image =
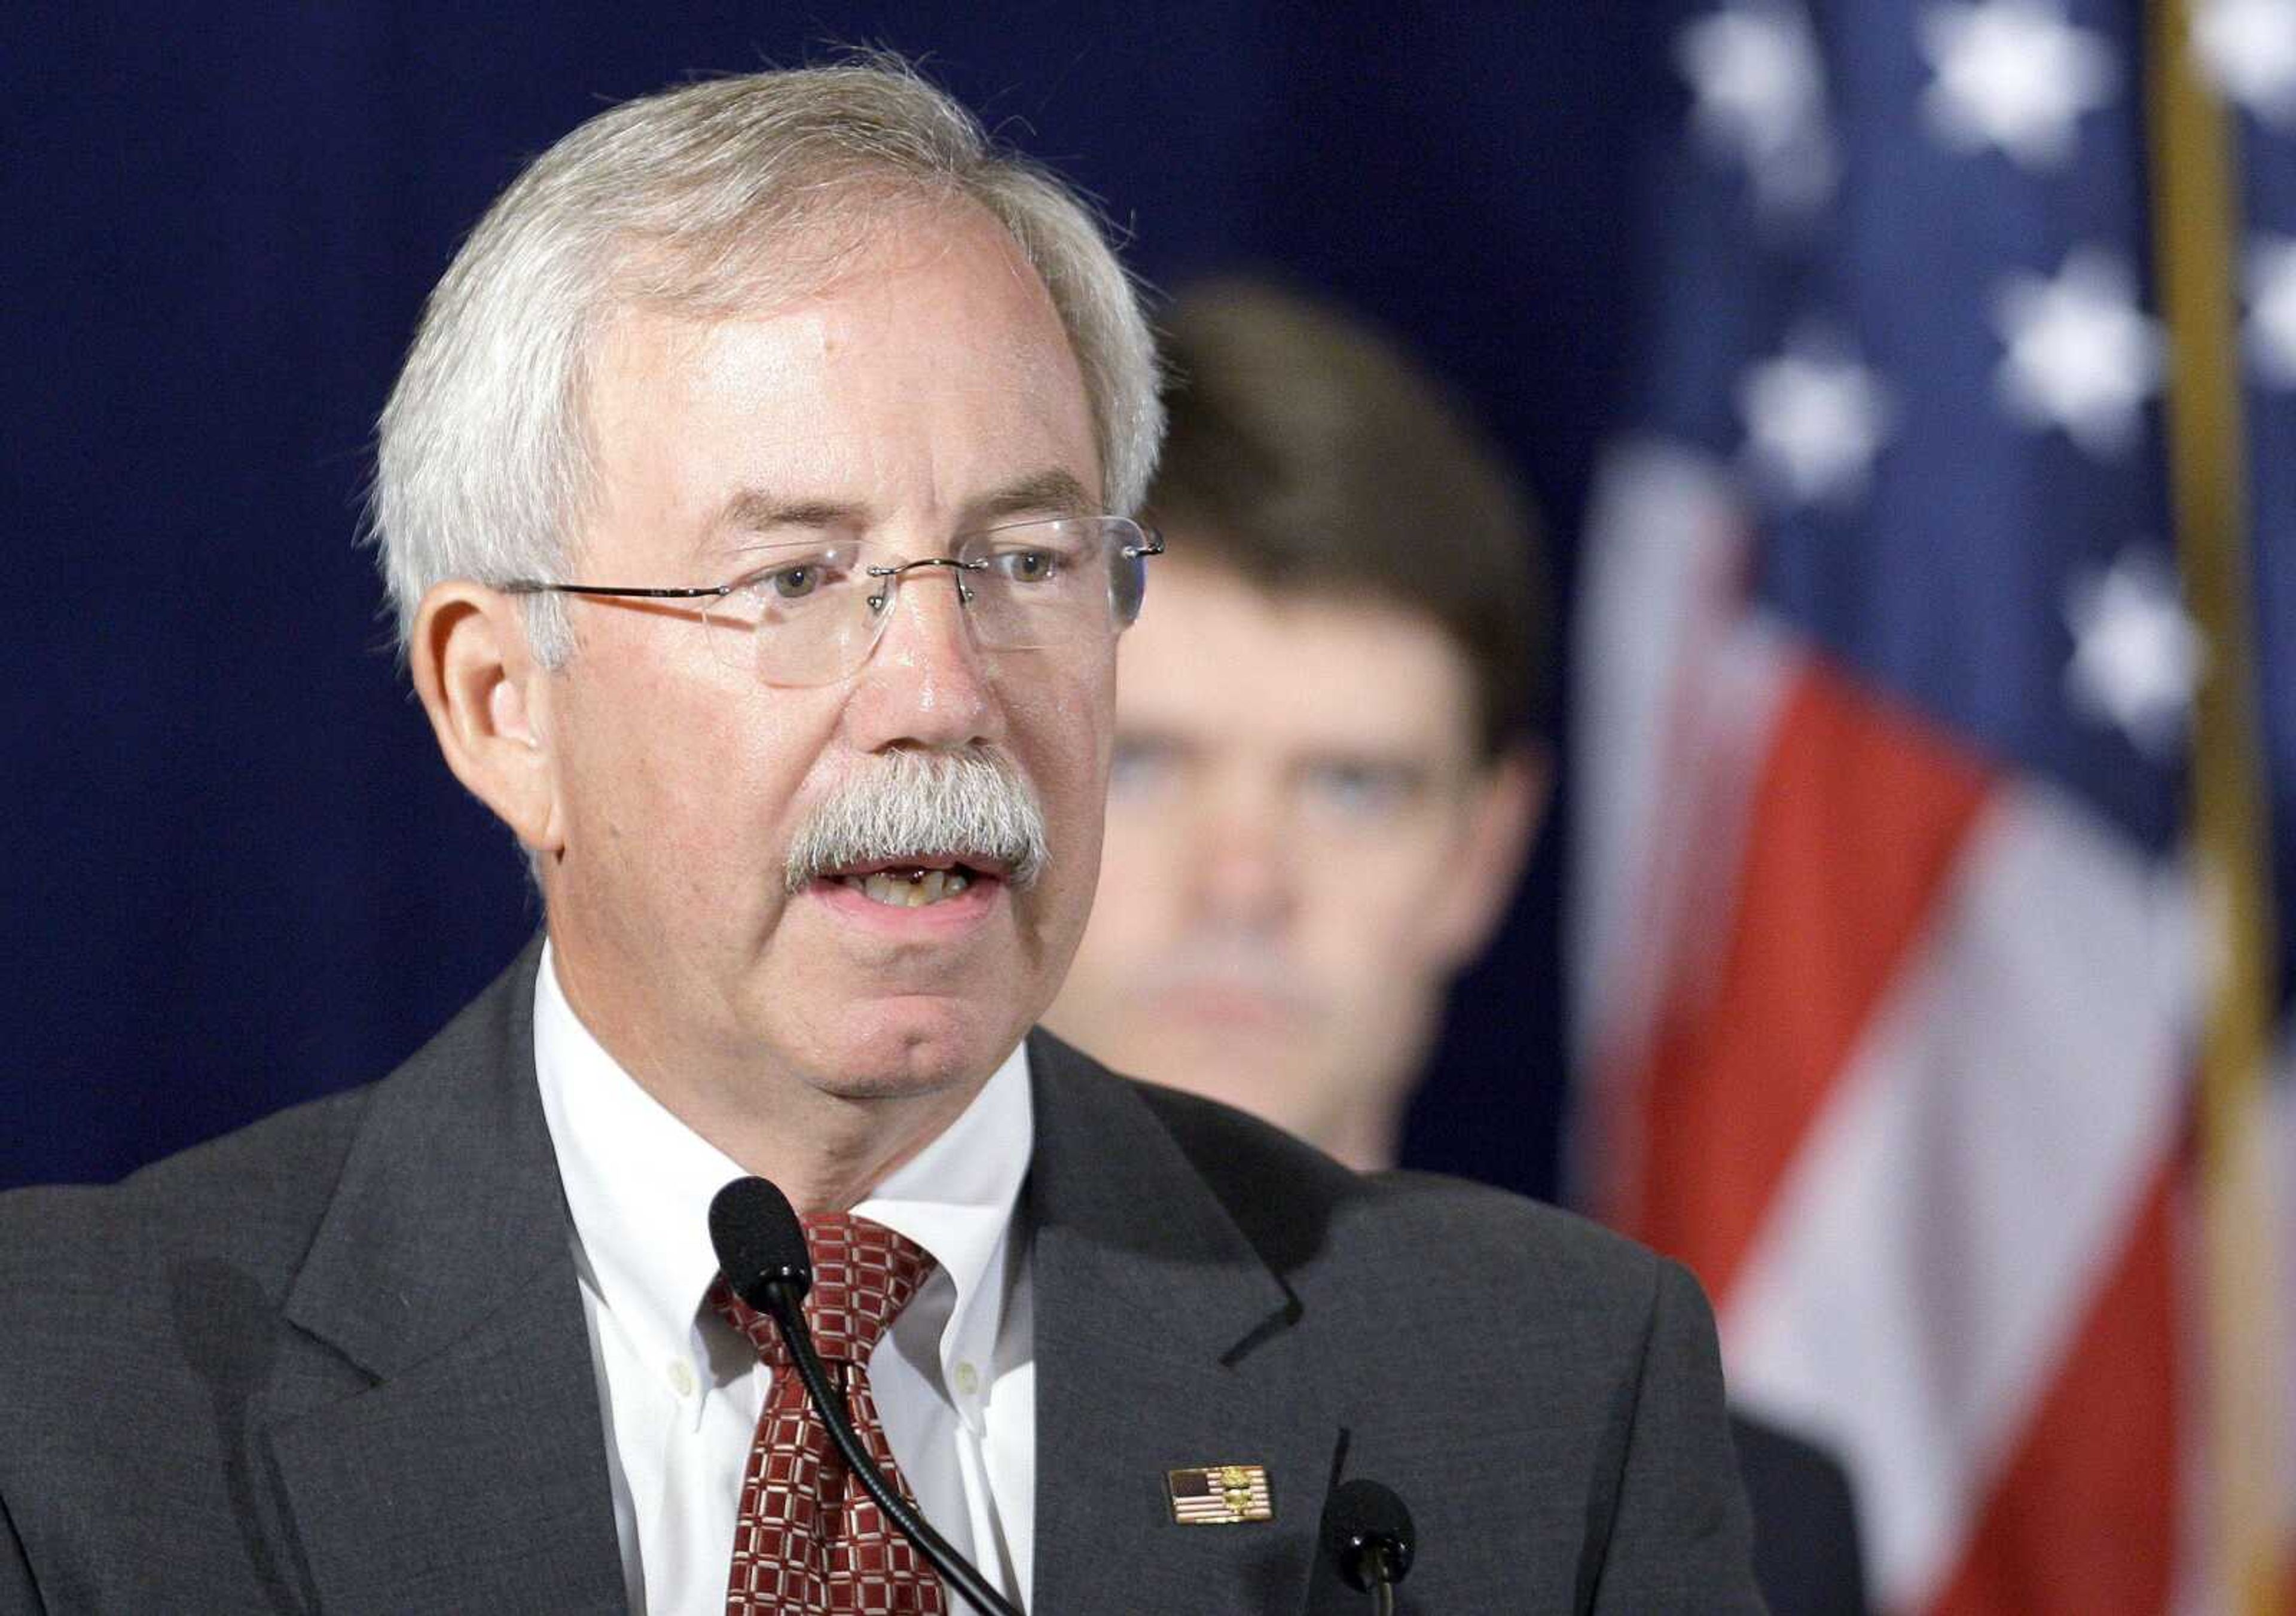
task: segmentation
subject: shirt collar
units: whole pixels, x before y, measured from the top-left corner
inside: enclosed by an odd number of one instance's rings
[[[941,1385],[955,1390],[952,1399],[969,1424],[980,1422],[977,1374],[996,1359],[1005,1304],[1015,1206],[1029,1165],[1034,1137],[1032,1098],[1024,1043],[1014,1049],[959,1117],[853,1209],[914,1241],[931,1254],[954,1287],[947,1321],[938,1340]],[[959,1365],[977,1366],[971,1375],[959,1374]]]
[[[707,1229],[707,1208],[718,1189],[745,1170],[673,1114],[625,1071],[577,1017],[557,983],[553,950],[545,939],[534,997],[534,1049],[539,1087],[581,1258],[608,1311],[636,1341],[661,1353],[687,1355],[708,1384],[708,1352],[697,1328],[703,1297],[718,1272]],[[1024,1044],[1015,1047],[956,1120],[853,1209],[911,1239],[931,1254],[955,1290],[939,1346],[944,1387],[958,1362],[989,1363],[1002,1325],[1010,1227],[1033,1146],[1033,1110]]]

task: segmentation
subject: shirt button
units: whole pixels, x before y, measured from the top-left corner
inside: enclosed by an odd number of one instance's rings
[[[683,1359],[671,1360],[668,1367],[668,1377],[669,1384],[676,1395],[681,1398],[692,1397],[696,1390],[696,1378],[689,1363]]]
[[[969,1361],[963,1361],[957,1365],[955,1373],[955,1382],[957,1391],[962,1395],[969,1398],[977,1394],[980,1387],[980,1376],[973,1364]]]

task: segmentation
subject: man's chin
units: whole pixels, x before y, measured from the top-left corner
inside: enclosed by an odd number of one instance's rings
[[[1026,1026],[985,1021],[978,1005],[946,998],[920,997],[873,1004],[852,1013],[851,1025],[811,1060],[816,1086],[825,1092],[857,1100],[893,1099],[979,1087],[1005,1061],[1025,1033]]]
[[[1058,1022],[1052,1028],[1125,1074],[1237,1103],[1234,1095],[1263,1093],[1272,1087],[1291,1087],[1294,1071],[1324,1064],[1313,1033],[1291,1018],[1194,1018],[1174,1015],[1132,1021],[1123,1029],[1105,1028],[1097,1038],[1086,1029]]]
[[[1322,1018],[1297,997],[1243,986],[1213,982],[1179,983],[1155,996],[1152,1007],[1155,1027],[1165,1033],[1215,1051],[1233,1041],[1287,1046],[1313,1035]]]

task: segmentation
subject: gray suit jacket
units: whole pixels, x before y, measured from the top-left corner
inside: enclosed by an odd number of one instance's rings
[[[1042,1034],[1031,1045],[1038,1134],[1024,1210],[1033,1244],[1038,1440],[1033,1609],[1046,1612],[1357,1611],[1370,1602],[1341,1587],[1315,1542],[1319,1510],[1335,1477],[1375,1476],[1409,1502],[1421,1541],[1401,1607],[1423,1612],[1753,1611],[1747,1517],[1731,1463],[1711,1324],[1695,1284],[1678,1268],[1564,1215],[1496,1193],[1421,1177],[1363,1179],[1229,1110],[1118,1079]],[[532,950],[422,1052],[376,1087],[291,1110],[103,1188],[39,1189],[0,1196],[0,1612],[166,1611],[413,1612],[620,1611],[623,1595],[600,1412],[554,1161],[532,1077]],[[1276,1506],[1272,1523],[1177,1525],[1166,1471],[1234,1461],[1266,1466]]]

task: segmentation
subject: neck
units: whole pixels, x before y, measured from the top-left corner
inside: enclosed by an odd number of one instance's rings
[[[1325,1126],[1316,1130],[1312,1142],[1343,1164],[1359,1171],[1375,1171],[1393,1168],[1398,1160],[1405,1095],[1381,1103],[1350,1105],[1328,1117]]]
[[[800,1213],[849,1210],[940,1136],[978,1094],[986,1079],[929,1095],[857,1100],[803,1091],[790,1103],[775,1104],[746,1093],[729,1105],[719,1094],[667,1087],[630,1067],[633,1078],[682,1121],[746,1170],[775,1182]]]

